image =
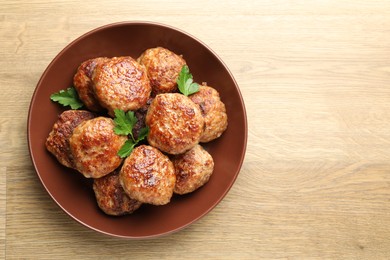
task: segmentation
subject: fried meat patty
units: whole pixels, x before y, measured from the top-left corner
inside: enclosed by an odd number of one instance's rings
[[[59,115],[58,119],[55,123],[45,143],[47,150],[53,154],[61,164],[67,167],[72,168],[74,167],[73,160],[70,151],[69,143],[69,139],[73,132],[74,128],[84,121],[94,118],[94,114],[88,111],[82,110],[66,110]]]
[[[96,65],[100,64],[110,59],[103,57],[99,57],[97,58],[89,59],[80,64],[75,75],[73,79],[73,84],[77,92],[80,99],[89,110],[96,112],[102,111],[103,109],[96,98],[94,92],[93,87],[92,76]]]
[[[168,157],[155,148],[147,145],[140,145],[133,150],[129,157],[126,158],[120,172],[120,181],[124,189],[128,196],[141,202],[156,205],[163,205],[169,203],[171,198],[172,197],[176,179],[172,162],[170,161]]]
[[[87,178],[99,178],[110,173],[120,166],[122,159],[117,154],[120,149],[127,139],[127,137],[116,135],[113,130],[115,126],[114,122],[112,119],[104,117],[96,117],[96,118],[83,122],[75,128],[72,135],[69,139],[70,148],[75,164],[75,168]]]
[[[139,64],[132,58],[128,56],[122,57],[114,57],[103,63],[97,64],[92,76],[93,86],[94,92],[96,97],[102,106],[108,109],[110,115],[113,115],[114,109],[121,109],[125,111],[136,110],[145,105],[150,96],[151,90],[150,83],[145,68]]]
[[[199,92],[196,93],[189,96],[190,99],[199,106],[201,111],[204,118],[204,130],[200,138],[200,142],[208,142],[213,140],[221,136],[223,132],[227,129],[228,124],[228,120],[225,105],[221,100],[218,91],[211,87],[203,85],[204,86],[200,86]]]
[[[172,162],[174,166],[175,170],[176,180],[174,191],[174,193],[179,194],[184,194],[192,192],[199,188],[208,182],[211,175],[212,175],[214,168],[214,162],[212,157],[201,145],[196,145],[195,147],[189,150],[183,154],[177,155],[172,158]]]
[[[156,96],[151,103],[146,116],[146,124],[149,128],[149,133],[147,139],[149,144],[159,149],[164,152],[172,154],[180,154],[194,147],[199,141],[203,131],[204,119],[198,106],[187,97],[178,93],[165,93]]]
[[[117,171],[103,177],[94,179],[93,184],[93,189],[99,208],[104,212],[109,215],[118,216],[132,213],[140,207],[142,203],[136,200],[129,198],[123,189],[120,183],[119,179],[119,175]]]
[[[140,64],[144,65],[147,71],[153,92],[155,94],[171,92],[177,92],[177,84],[176,82],[179,74],[182,68],[186,63],[184,59],[180,56],[167,49],[161,47],[157,47],[148,49],[142,53],[140,57],[137,59]]]

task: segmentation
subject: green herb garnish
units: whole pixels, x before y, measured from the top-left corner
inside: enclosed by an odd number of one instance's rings
[[[122,158],[129,156],[134,148],[138,143],[146,138],[149,132],[149,128],[145,127],[141,129],[137,139],[135,139],[132,132],[134,127],[137,122],[137,118],[135,116],[133,111],[128,111],[126,114],[123,110],[117,109],[114,110],[115,116],[114,120],[115,124],[114,132],[118,135],[129,135],[130,137],[123,145],[119,151],[118,150],[118,155]]]
[[[199,91],[199,84],[193,82],[193,77],[189,70],[188,66],[186,65],[184,65],[181,70],[179,76],[177,80],[178,87],[180,92],[186,96],[188,96],[195,93]]]
[[[78,96],[77,92],[74,87],[70,87],[65,90],[61,90],[58,92],[51,95],[50,98],[53,101],[57,102],[62,105],[65,106],[70,106],[72,110],[73,109],[75,110],[81,108],[83,105]]]
[[[114,112],[115,116],[114,120],[116,127],[115,125],[114,132],[118,135],[131,135],[133,138],[132,130],[137,121],[137,119],[135,116],[133,111],[128,111],[126,114],[123,110],[119,109],[115,109]]]

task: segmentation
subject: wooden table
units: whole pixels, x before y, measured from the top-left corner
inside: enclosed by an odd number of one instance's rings
[[[390,259],[390,2],[386,1],[163,1],[42,1],[34,0],[8,1],[2,0],[0,7],[0,259],[109,259],[113,258],[144,259],[248,259],[271,258],[304,259]],[[52,201],[39,182],[29,157],[26,135],[27,114],[32,94],[41,74],[53,58],[71,41],[87,31],[108,23],[133,20],[154,21],[177,27],[199,38],[214,50],[226,63],[238,82],[246,104],[249,128],[247,153],[240,175],[228,195],[212,212],[191,226],[175,234],[152,240],[133,241],[109,237],[90,230],[72,220]]]

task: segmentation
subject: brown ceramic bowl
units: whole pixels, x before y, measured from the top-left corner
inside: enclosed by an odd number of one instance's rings
[[[245,154],[247,138],[247,124],[245,108],[239,89],[232,75],[218,56],[204,44],[185,32],[160,24],[145,22],[124,22],[104,26],[88,32],[72,42],[57,55],[44,72],[37,86],[32,98],[28,118],[28,141],[31,158],[39,178],[47,191],[52,198],[67,214],[80,223],[92,229],[102,233],[118,237],[131,238],[148,238],[168,234],[179,230],[189,225],[209,212],[222,200],[233,184],[240,170]],[[161,46],[183,55],[189,66],[196,82],[206,82],[217,89],[220,93],[222,101],[226,104],[229,125],[222,137],[205,145],[215,161],[215,170],[210,180],[205,186],[190,194],[182,196],[174,195],[170,203],[164,206],[144,205],[132,215],[113,217],[106,215],[98,208],[91,186],[91,181],[75,171],[60,165],[52,155],[46,151],[44,143],[55,121],[64,108],[50,100],[51,94],[72,85],[72,78],[79,64],[87,59],[100,56],[108,57],[129,55],[137,58],[146,48]]]

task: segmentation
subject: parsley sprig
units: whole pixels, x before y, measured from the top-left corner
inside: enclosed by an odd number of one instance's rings
[[[199,91],[199,84],[193,82],[193,77],[189,70],[188,66],[186,65],[184,65],[181,70],[179,74],[179,76],[177,80],[178,87],[180,92],[186,96],[188,96],[195,93]]]
[[[72,107],[70,108],[75,110],[81,108],[83,105],[78,96],[77,92],[74,87],[70,87],[65,90],[61,90],[58,92],[51,95],[50,98],[53,101],[57,102],[62,105],[64,106],[68,106]]]
[[[129,156],[134,148],[138,143],[146,138],[149,132],[149,128],[145,127],[141,129],[137,139],[134,138],[133,133],[133,128],[137,122],[137,118],[135,116],[133,111],[124,112],[124,111],[119,109],[115,109],[114,112],[115,116],[114,120],[115,124],[114,132],[118,135],[126,135],[130,137],[124,144],[118,152],[118,155],[122,158]]]

